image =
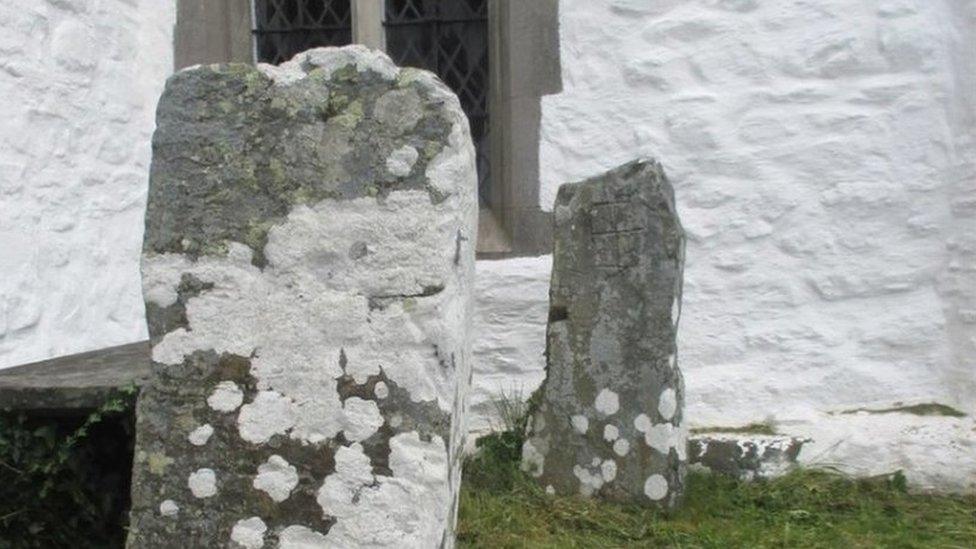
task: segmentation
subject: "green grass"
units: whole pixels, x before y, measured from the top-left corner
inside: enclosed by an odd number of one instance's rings
[[[636,506],[623,506],[572,497],[550,497],[517,470],[517,435],[494,436],[482,444],[482,455],[468,462],[461,497],[458,545],[463,548],[597,548],[650,547],[713,548],[747,547],[900,548],[976,548],[976,497],[914,495],[906,492],[901,474],[881,478],[853,480],[832,472],[805,470],[772,481],[747,483],[701,473],[689,475],[685,504],[671,516]]]

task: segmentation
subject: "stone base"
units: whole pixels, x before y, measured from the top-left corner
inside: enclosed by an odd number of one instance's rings
[[[796,468],[798,455],[804,443],[809,440],[790,436],[720,433],[710,433],[689,437],[689,464],[692,469],[701,468],[709,471],[743,480],[750,480],[782,476]]]

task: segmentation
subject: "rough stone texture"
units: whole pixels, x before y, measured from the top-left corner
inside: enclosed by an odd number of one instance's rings
[[[281,66],[214,65],[188,69],[172,77],[160,102],[151,178],[142,269],[153,364],[153,377],[139,399],[130,547],[156,547],[173,545],[260,547],[306,543],[326,547],[451,547],[470,368],[468,337],[477,209],[473,149],[458,99],[430,73],[396,67],[384,56],[359,47],[312,50]]]
[[[0,9],[0,151],[0,368],[145,340],[146,332],[138,269],[155,104],[172,69],[175,3],[150,0],[99,2],[58,0],[3,0]]]
[[[783,475],[796,468],[798,456],[806,440],[789,436],[719,433],[693,435],[689,438],[688,457],[688,465],[742,480],[767,479]]]
[[[679,313],[684,237],[674,206],[674,194],[658,163],[638,160],[581,183],[561,187],[555,208],[554,255],[547,336],[547,375],[533,405],[528,437],[523,447],[523,466],[550,493],[596,495],[610,500],[673,507],[682,495],[688,434],[683,425],[683,383],[677,366],[675,337]]]

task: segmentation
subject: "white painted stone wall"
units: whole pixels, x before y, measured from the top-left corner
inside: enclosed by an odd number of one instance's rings
[[[0,369],[40,359],[146,339],[138,269],[155,104],[173,64],[172,33],[176,2],[152,0],[3,0],[0,6],[0,274]]]
[[[499,405],[503,402],[519,402],[528,398],[545,378],[545,363],[544,358],[551,255],[498,261],[476,261],[475,292],[476,302],[473,333],[474,373],[470,392],[471,410],[469,417],[469,430],[478,434],[506,428]]]
[[[971,0],[818,0],[763,2],[756,0],[563,0],[559,6],[563,92],[544,98],[541,137],[542,205],[549,209],[560,183],[589,177],[640,155],[660,158],[673,182],[689,240],[683,310],[679,338],[691,426],[732,426],[769,421],[784,433],[814,438],[800,456],[805,463],[838,464],[855,473],[879,473],[903,468],[915,487],[961,489],[976,485],[976,445],[972,415],[976,410],[976,152],[974,145],[974,96],[976,92],[976,3]],[[947,404],[970,414],[967,418],[921,417],[905,413],[838,415],[840,411],[929,402]],[[511,283],[504,277],[508,265],[482,263],[478,267],[483,302]],[[519,355],[537,357],[533,368],[542,368],[542,341],[533,353],[520,348]],[[534,334],[546,320],[542,314],[520,328]],[[538,262],[536,281],[548,279],[547,263]],[[528,310],[523,293],[512,306]],[[479,331],[495,338],[491,323]],[[522,270],[518,283],[533,276]]]
[[[976,123],[976,1],[965,0],[562,0],[560,9],[563,92],[543,99],[541,204],[548,209],[560,183],[590,176],[642,154],[658,157],[673,180],[689,238],[685,307],[679,336],[688,391],[688,418],[698,427],[772,420],[785,432],[817,438],[800,456],[807,462],[832,462],[866,474],[905,467],[916,486],[960,487],[974,482],[972,414],[976,411]],[[0,4],[0,291],[0,367],[145,338],[138,266],[153,108],[172,63],[173,6],[168,2],[121,0],[96,2],[5,0]],[[489,426],[492,395],[519,390],[526,396],[541,382],[549,260],[533,258],[479,263],[473,401],[478,431]],[[906,414],[830,415],[836,410],[935,401],[969,412],[969,418],[922,418]]]

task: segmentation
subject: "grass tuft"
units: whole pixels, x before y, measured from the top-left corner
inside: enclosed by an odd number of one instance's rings
[[[645,508],[611,504],[589,499],[548,496],[523,475],[515,477],[508,491],[487,491],[468,485],[462,488],[458,539],[459,548],[516,548],[679,547],[721,548],[734,547],[837,547],[976,548],[976,497],[910,495],[904,489],[904,476],[898,475],[856,481],[828,471],[800,470],[775,480],[748,483],[703,473],[689,474],[685,505],[669,517]]]
[[[518,391],[514,391],[510,394],[502,393],[494,403],[496,414],[502,423],[502,429],[481,438],[476,442],[477,453],[467,460],[464,467],[464,484],[485,493],[498,494],[512,490],[521,473],[519,469],[522,445],[525,439],[528,420],[527,404]]]

